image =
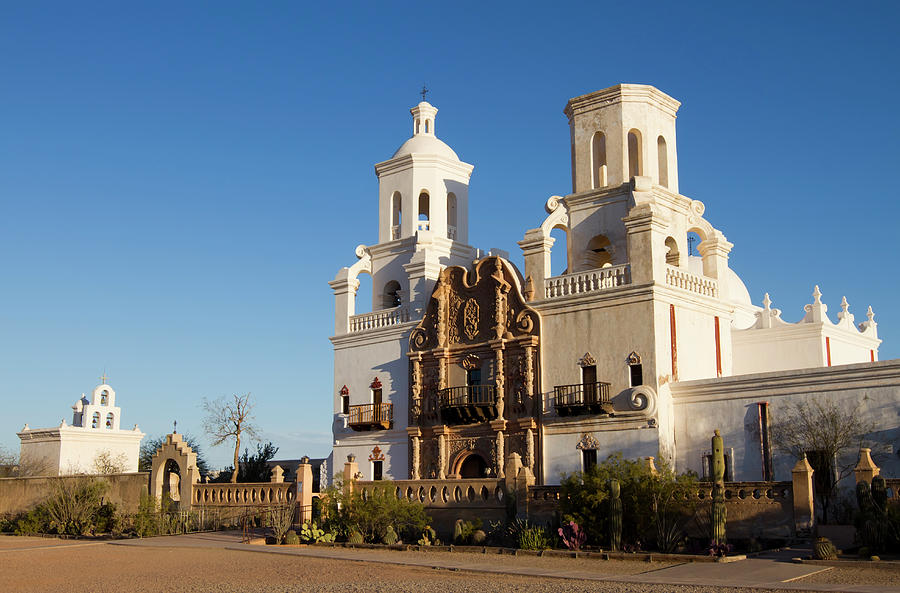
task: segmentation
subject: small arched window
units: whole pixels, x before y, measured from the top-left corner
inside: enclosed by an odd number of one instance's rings
[[[106,417],[106,429],[112,429],[113,427],[114,421],[113,423],[114,417],[113,413],[108,413]]]
[[[430,129],[430,120],[426,120],[425,123],[425,133],[429,133]]]
[[[402,197],[400,192],[394,192],[391,202],[391,239],[395,240],[400,238],[400,227],[402,220]]]
[[[418,226],[419,230],[429,230],[429,224],[428,226],[429,216],[430,198],[427,192],[422,192],[420,193],[418,201],[418,218],[419,224]]]
[[[399,282],[392,280],[385,285],[383,296],[383,309],[391,308],[399,306],[401,303],[401,297],[400,293],[401,289]]]
[[[592,187],[595,189],[606,187],[607,183],[606,136],[598,130],[593,136],[591,143],[592,167]]]
[[[672,237],[667,237],[665,241],[665,245],[667,249],[666,254],[666,263],[675,266],[680,266],[680,254],[676,240]]]
[[[417,119],[415,121],[415,133],[418,134],[419,134],[420,130],[420,121],[421,120]]]
[[[658,150],[658,163],[659,185],[666,187],[669,187],[668,176],[668,170],[667,147],[664,137],[660,135],[657,140]]]
[[[448,235],[448,239],[456,240],[457,236],[457,199],[454,193],[450,192],[447,196],[447,213]]]
[[[628,132],[627,140],[628,156],[629,178],[642,175],[642,161],[641,136],[639,130],[633,129]]]
[[[100,413],[98,412],[94,412],[92,418],[92,422],[91,427],[94,429],[98,428],[100,423]]]
[[[106,389],[101,392],[100,405],[108,405],[108,397],[109,393]]]

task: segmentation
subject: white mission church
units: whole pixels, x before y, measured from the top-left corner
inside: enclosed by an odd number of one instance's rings
[[[415,479],[502,476],[504,456],[516,451],[542,484],[558,484],[562,473],[578,470],[620,450],[628,459],[662,455],[680,470],[703,471],[711,433],[719,428],[727,446],[729,480],[789,479],[792,460],[773,454],[768,430],[790,402],[811,398],[827,399],[874,422],[881,448],[897,443],[900,402],[900,360],[878,361],[877,325],[870,307],[859,324],[844,299],[836,316],[830,315],[816,286],[801,322],[785,322],[767,294],[758,307],[728,261],[733,246],[711,222],[716,209],[679,193],[675,122],[680,102],[651,86],[623,84],[571,99],[565,107],[571,134],[573,192],[546,200],[546,217],[519,242],[526,268],[519,271],[502,252],[484,252],[468,244],[469,181],[473,168],[436,136],[436,108],[424,101],[411,109],[413,134],[389,159],[374,165],[378,181],[378,244],[356,247],[357,262],[340,270],[330,285],[335,294],[333,465],[355,454],[365,479]],[[565,230],[568,266],[561,274],[550,269],[553,229]],[[359,273],[372,277],[372,313],[354,314]],[[893,454],[879,463],[890,476],[898,472],[898,458]],[[689,255],[688,236],[699,235],[698,256]]]

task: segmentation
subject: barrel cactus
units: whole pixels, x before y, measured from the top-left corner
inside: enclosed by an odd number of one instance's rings
[[[463,544],[465,535],[465,522],[461,519],[457,519],[454,524],[453,537],[453,542],[457,544]]]
[[[362,534],[355,528],[350,534],[348,538],[348,543],[353,544],[362,544],[364,541]]]
[[[610,480],[609,525],[610,546],[613,551],[617,551],[621,549],[621,541],[623,518],[623,507],[620,492],[620,485],[617,479]]]
[[[486,540],[486,534],[484,530],[480,529],[476,529],[472,534],[471,538],[472,544],[477,545],[483,545]]]
[[[716,430],[712,439],[712,475],[714,482],[712,498],[711,527],[712,531],[711,538],[714,545],[726,544],[726,512],[724,490],[725,463],[724,454],[724,441],[718,429]]]
[[[815,542],[814,547],[814,558],[820,560],[833,560],[837,558],[837,550],[831,541],[825,537],[818,537]]]
[[[296,532],[290,529],[285,536],[284,545],[299,545],[300,539]]]
[[[395,545],[398,540],[398,536],[396,532],[393,527],[389,525],[386,530],[382,538],[382,542],[387,545]]]

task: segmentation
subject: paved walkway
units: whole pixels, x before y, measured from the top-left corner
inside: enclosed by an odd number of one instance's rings
[[[109,542],[115,545],[166,547],[211,547],[251,552],[387,564],[449,570],[461,570],[479,573],[519,575],[550,578],[656,584],[702,585],[726,587],[751,587],[761,589],[792,589],[808,591],[836,591],[848,593],[883,593],[900,591],[900,587],[861,585],[806,583],[791,582],[803,577],[831,569],[823,566],[791,563],[788,559],[801,554],[796,550],[729,563],[689,562],[647,571],[632,575],[604,574],[565,566],[561,558],[561,567],[531,566],[518,563],[511,565],[496,561],[503,556],[485,556],[484,561],[472,559],[472,555],[440,552],[407,553],[385,550],[314,547],[299,548],[241,543],[241,534],[233,532],[210,533]]]

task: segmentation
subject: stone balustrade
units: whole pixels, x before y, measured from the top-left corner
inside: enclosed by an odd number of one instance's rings
[[[376,489],[389,488],[388,492],[399,499],[405,499],[422,502],[426,508],[496,508],[505,507],[506,491],[504,481],[494,478],[483,479],[435,480],[397,480],[388,482],[370,481],[354,481],[354,489],[359,489],[364,497],[373,496]]]
[[[715,280],[704,276],[695,274],[674,266],[666,264],[666,285],[689,291],[698,294],[715,298],[718,296],[718,286]]]
[[[288,482],[275,483],[271,482],[264,483],[217,483],[209,484],[197,483],[193,485],[192,500],[193,505],[219,506],[266,505],[291,503],[295,500],[294,483]]]
[[[549,299],[600,291],[624,285],[631,284],[630,268],[628,264],[595,269],[573,274],[568,274],[549,278],[545,280],[545,298]]]
[[[349,321],[350,331],[352,333],[359,332],[388,327],[410,321],[409,308],[405,306],[397,307],[375,311],[368,313],[351,316]]]

